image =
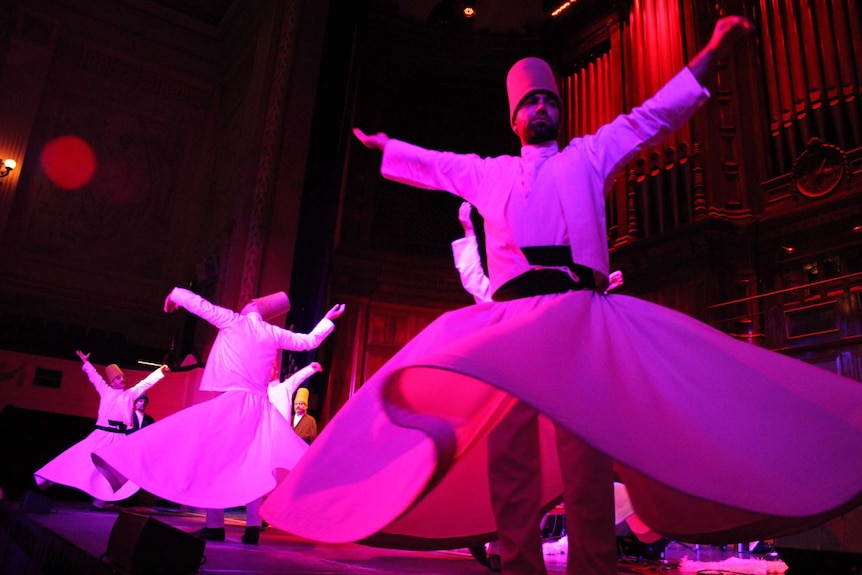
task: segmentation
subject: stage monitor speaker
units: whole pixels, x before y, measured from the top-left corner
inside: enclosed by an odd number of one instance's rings
[[[187,575],[197,573],[202,563],[205,542],[185,532],[147,516],[128,512],[121,512],[114,525],[109,538],[106,558],[108,562],[134,575]]]
[[[53,512],[55,510],[53,501],[44,495],[31,491],[26,491],[23,497],[19,508],[21,512],[26,513],[45,514]]]
[[[862,508],[857,508],[811,530],[775,539],[775,550],[788,567],[787,575],[846,575],[862,573]]]

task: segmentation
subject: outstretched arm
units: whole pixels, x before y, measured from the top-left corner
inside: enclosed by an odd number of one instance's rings
[[[315,373],[324,371],[321,364],[317,362],[311,362],[309,365],[299,370],[279,384],[275,386],[285,390],[288,404],[291,405],[293,395],[299,387],[304,382]],[[290,412],[289,406],[287,411]]]
[[[334,330],[334,320],[341,316],[346,308],[344,304],[335,304],[310,332],[306,334],[293,332],[287,329],[270,326],[277,338],[277,344],[280,349],[284,349],[298,351],[303,351],[313,349],[319,346],[322,341]]]
[[[755,32],[754,24],[748,19],[742,16],[727,16],[718,20],[710,40],[704,48],[694,56],[688,64],[689,69],[701,85],[705,85],[712,75],[716,61],[729,55],[733,47],[741,38]]]
[[[200,296],[184,288],[175,287],[167,296],[164,303],[164,312],[171,313],[175,311],[179,308],[183,308],[203,319],[220,329],[227,325],[239,315],[233,311],[213,304]]]
[[[82,369],[87,375],[89,380],[99,393],[101,394],[103,390],[108,388],[109,386],[97,369],[89,361],[90,353],[85,353],[80,350],[76,350],[76,353],[83,363]]]
[[[320,363],[316,362],[312,362],[281,382],[277,380],[271,382],[268,388],[268,396],[270,401],[286,420],[290,421],[293,394],[302,383],[315,373],[324,371]]]
[[[706,86],[715,72],[714,66],[717,60],[729,54],[734,44],[744,36],[753,32],[754,27],[750,20],[742,16],[729,16],[719,19],[707,45],[690,60],[686,68],[676,75],[656,93],[627,114],[621,115],[600,128],[593,137],[585,136],[584,141],[594,158],[595,169],[602,174],[616,173],[646,147],[657,144],[681,126],[705,103],[709,96]],[[606,186],[607,191],[613,190],[612,186]]]
[[[369,135],[357,128],[353,128],[353,133],[366,147],[383,151],[383,155],[380,173],[384,178],[421,189],[445,191],[456,195],[470,202],[481,211],[482,205],[478,195],[480,184],[485,174],[486,167],[488,162],[475,154],[462,154],[429,150],[389,137],[383,132]]]
[[[164,364],[152,372],[145,378],[130,389],[135,391],[131,395],[137,396],[154,386],[157,382],[161,381],[170,370],[169,366]]]

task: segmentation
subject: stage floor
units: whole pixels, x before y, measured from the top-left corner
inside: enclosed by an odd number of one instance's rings
[[[242,509],[227,511],[226,528],[227,536],[224,542],[207,541],[204,550],[205,561],[198,573],[263,575],[289,573],[296,575],[362,574],[367,575],[423,574],[432,575],[484,575],[492,572],[472,557],[467,549],[422,552],[373,548],[356,544],[324,545],[302,540],[270,527],[263,531],[258,545],[243,544],[240,540],[244,530],[244,515]],[[203,526],[203,514],[180,509],[155,507],[132,507],[98,510],[86,503],[70,502],[55,502],[53,511],[48,513],[23,513],[18,502],[0,501],[0,573],[23,573],[22,558],[25,554],[39,571],[31,571],[47,575],[56,571],[52,564],[63,562],[63,573],[94,573],[92,563],[103,565],[110,535],[121,511],[143,515],[181,531],[190,532]],[[713,562],[736,556],[739,549],[688,545],[672,542],[667,545],[663,559],[650,560],[621,556],[617,566],[620,574],[662,573],[680,575],[680,561],[684,556],[693,561]],[[549,575],[565,574],[566,554],[545,554]],[[82,562],[80,571],[75,569],[73,562]],[[57,550],[65,545],[77,551]]]

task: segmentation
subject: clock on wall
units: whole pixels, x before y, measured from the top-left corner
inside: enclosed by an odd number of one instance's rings
[[[793,164],[792,173],[796,189],[806,197],[815,198],[822,197],[833,191],[848,172],[846,155],[839,147],[824,142],[818,138],[812,138]]]

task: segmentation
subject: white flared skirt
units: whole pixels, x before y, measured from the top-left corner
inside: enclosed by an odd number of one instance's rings
[[[580,291],[472,306],[444,314],[414,338],[373,376],[326,426],[302,460],[264,503],[261,515],[274,526],[306,538],[326,542],[358,541],[399,547],[450,548],[485,539],[495,532],[488,487],[487,436],[518,399],[541,412],[542,502],[559,501],[564,477],[560,477],[552,420],[613,459],[639,517],[654,530],[679,540],[710,542],[757,540],[806,528],[859,504],[862,491],[862,384],[811,365],[735,339],[688,316],[633,297]]]
[[[94,452],[92,461],[115,488],[121,488],[127,480],[164,499],[186,505],[205,508],[226,508],[244,505],[273,491],[279,478],[285,475],[308,449],[308,445],[297,436],[289,424],[265,396],[241,391],[228,391],[212,399],[185,409],[152,424],[129,436],[123,444],[112,445]]]

